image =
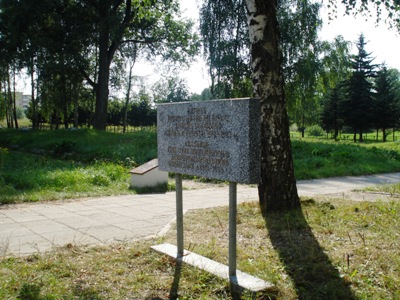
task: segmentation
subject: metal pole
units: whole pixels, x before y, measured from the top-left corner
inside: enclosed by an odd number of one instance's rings
[[[184,252],[183,239],[183,213],[182,192],[182,175],[177,173],[175,177],[176,189],[176,215],[177,237],[177,246],[178,254],[177,252],[178,257],[182,257]]]
[[[237,233],[236,235],[237,202],[237,183],[231,182],[229,184],[229,276],[236,276],[236,247],[237,241],[236,242]]]

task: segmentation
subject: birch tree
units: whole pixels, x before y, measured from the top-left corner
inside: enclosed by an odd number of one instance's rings
[[[259,194],[261,210],[265,217],[266,211],[279,210],[289,210],[300,206],[294,173],[292,154],[289,131],[289,127],[284,89],[283,62],[279,39],[280,37],[277,16],[278,0],[265,1],[261,0],[246,0],[251,48],[251,64],[254,95],[261,100],[261,151],[260,155],[261,161],[261,176],[259,186]],[[392,21],[392,26],[400,26],[399,9],[399,4],[397,0],[392,0],[384,2],[345,0],[341,2],[346,6],[347,11],[363,12],[368,11],[368,2],[374,3],[376,9],[378,22],[382,14],[382,7],[386,8],[389,17]],[[336,6],[337,1],[329,0],[330,6]]]
[[[282,63],[282,51],[280,46],[277,16],[277,0],[268,1],[258,0],[246,0],[246,4],[248,13],[249,35],[251,46],[251,64],[254,95],[261,100],[261,149],[260,154],[261,176],[258,188],[261,210],[264,217],[268,211],[288,210],[300,207],[300,201],[298,196],[294,172],[289,130],[289,126],[284,89],[284,81]]]

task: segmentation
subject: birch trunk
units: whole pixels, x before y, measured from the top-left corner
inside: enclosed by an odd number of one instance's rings
[[[260,99],[261,105],[261,176],[258,188],[261,211],[264,216],[271,211],[284,211],[300,207],[300,203],[295,180],[289,130],[289,126],[284,93],[284,82],[282,66],[282,51],[279,44],[279,34],[277,18],[277,0],[246,0],[248,15],[249,33],[251,45],[252,75],[254,94]]]

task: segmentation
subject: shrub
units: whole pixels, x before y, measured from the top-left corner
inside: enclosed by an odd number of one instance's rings
[[[325,133],[323,129],[318,125],[314,125],[310,127],[307,130],[308,134],[311,136],[317,137],[319,136],[323,136]]]

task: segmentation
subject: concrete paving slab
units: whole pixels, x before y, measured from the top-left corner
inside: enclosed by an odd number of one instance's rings
[[[29,235],[33,233],[32,231],[31,231],[22,224],[20,223],[13,222],[13,223],[4,224],[0,223],[1,232],[1,236],[7,237],[10,236],[20,236]]]
[[[101,241],[87,234],[75,230],[70,229],[66,230],[62,230],[55,232],[42,233],[41,236],[42,237],[51,243],[54,248],[54,246],[59,247],[64,246],[68,244],[77,245],[88,245],[99,244]]]
[[[155,226],[156,225],[151,222],[143,220],[136,220],[138,221],[122,222],[118,223],[114,223],[113,226],[132,232],[137,232],[140,230],[138,229],[149,228],[154,228]]]
[[[108,243],[112,241],[116,241],[121,242],[134,237],[133,233],[127,230],[113,226],[109,225],[107,225],[107,226],[87,228],[85,231],[86,234],[91,236],[99,240],[104,243]]]
[[[165,215],[155,216],[152,218],[148,220],[152,225],[155,225],[164,226],[167,224],[176,217],[175,211],[173,214]]]
[[[63,209],[64,209],[67,211],[74,212],[90,210],[93,210],[93,208],[88,205],[84,203],[70,202],[68,202],[63,205]],[[85,201],[84,199],[83,201]]]
[[[36,212],[32,211],[27,208],[26,208],[22,210],[10,210],[6,212],[7,217],[17,222],[27,222],[34,221],[45,220],[48,218],[45,216],[41,215]]]
[[[34,234],[35,235],[31,235],[22,237],[11,238],[8,243],[3,250],[6,254],[24,255],[41,252],[46,252],[54,246],[49,241],[38,235]]]
[[[71,229],[67,226],[51,219],[44,219],[46,220],[34,221],[24,222],[23,225],[24,226],[31,231],[35,233],[41,235],[39,234],[55,232]]]
[[[94,227],[101,226],[105,225],[105,223],[100,221],[92,220],[90,218],[83,216],[76,215],[72,217],[61,218],[55,219],[56,221],[69,227],[75,229],[93,228]]]
[[[84,214],[78,213],[79,215],[84,216],[94,222],[100,224],[108,224],[112,225],[116,222],[127,222],[131,221],[131,217],[124,216],[120,214],[116,213],[109,212],[103,211],[93,211],[95,212],[90,212],[90,214]]]

